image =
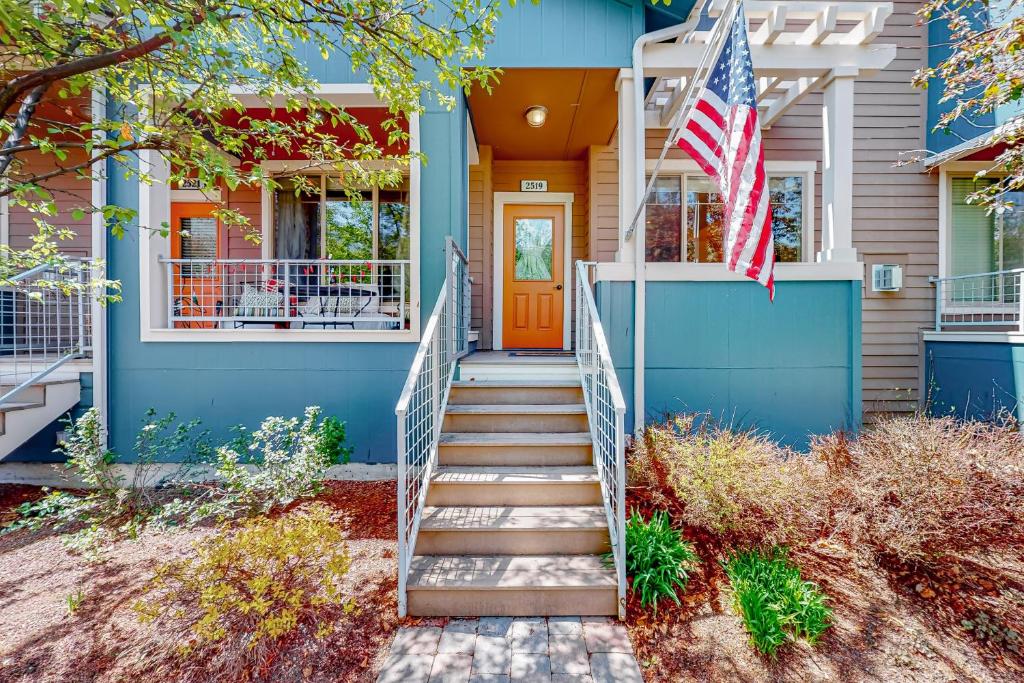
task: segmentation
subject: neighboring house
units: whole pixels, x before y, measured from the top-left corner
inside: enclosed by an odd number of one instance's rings
[[[563,564],[524,565],[524,574],[453,596],[446,572],[465,569],[467,543],[477,555],[471,577],[495,554],[596,553],[622,536],[622,448],[626,435],[670,411],[699,411],[767,431],[800,448],[814,434],[859,427],[880,413],[914,411],[922,406],[926,335],[936,321],[933,276],[1022,265],[977,250],[991,232],[969,233],[980,214],[956,204],[963,191],[948,166],[897,165],[905,152],[931,146],[928,96],[910,85],[911,75],[929,61],[928,28],[917,24],[918,2],[746,2],[779,258],[775,304],[762,287],[728,273],[721,263],[720,199],[694,162],[673,146],[661,167],[642,222],[627,240],[627,229],[701,56],[713,21],[685,1],[654,7],[639,0],[544,0],[506,9],[485,62],[505,70],[493,94],[475,90],[448,112],[431,105],[407,122],[412,148],[425,152],[428,164],[413,163],[399,188],[364,188],[357,200],[314,168],[320,190],[302,198],[250,188],[168,187],[166,166],[154,154],[143,159],[158,182],[143,186],[114,172],[91,188],[113,203],[138,209],[142,226],[171,225],[169,236],[134,230],[123,239],[94,239],[94,251],[123,285],[124,302],[97,313],[95,401],[107,407],[110,445],[127,454],[146,408],[198,419],[220,437],[234,424],[254,425],[265,415],[296,415],[312,403],[347,422],[354,462],[399,469],[402,608],[421,613],[562,612],[615,612],[623,578],[589,559],[569,568],[594,579],[548,603],[528,594]],[[383,106],[346,64],[311,62],[324,95],[372,123]],[[500,549],[483,533],[449,540],[444,533],[481,520],[460,506],[601,505],[609,517],[588,509],[517,521],[516,507],[498,508],[486,531],[509,530]],[[216,201],[245,213],[264,237],[258,246],[210,217]],[[250,115],[272,116],[272,104],[242,93]],[[304,161],[271,156],[263,168],[283,174]],[[559,528],[544,542],[521,536],[551,524]],[[577,362],[528,350],[576,350]],[[41,459],[44,450],[21,448],[14,459]],[[497,607],[481,590],[509,588]]]
[[[1021,277],[1024,267],[1024,192],[1011,192],[1001,198],[1009,205],[997,212],[966,200],[971,193],[996,181],[1003,173],[993,162],[1006,147],[991,142],[992,134],[1009,127],[1018,128],[1022,121],[1022,106],[1003,105],[984,117],[957,121],[946,130],[929,134],[925,169],[938,179],[938,269],[935,295],[938,309],[932,331],[925,332],[922,385],[931,412],[983,419],[1006,415],[1024,420],[1024,322]],[[930,27],[930,61],[935,66],[949,54],[947,26],[937,21]],[[1020,12],[1004,1],[990,3],[977,19],[979,23],[1006,21],[1006,11]],[[935,128],[939,118],[951,105],[938,102],[942,88],[929,88],[929,129]]]

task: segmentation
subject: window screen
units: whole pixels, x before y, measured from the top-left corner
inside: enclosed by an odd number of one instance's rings
[[[217,237],[217,220],[212,217],[190,217],[181,219],[180,230],[181,259],[216,259],[217,253],[216,245]],[[199,277],[211,272],[213,264],[185,264],[182,269],[182,277]]]

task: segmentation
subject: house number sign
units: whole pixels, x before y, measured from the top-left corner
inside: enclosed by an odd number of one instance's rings
[[[546,180],[521,180],[521,191],[526,192],[546,192],[548,185]]]

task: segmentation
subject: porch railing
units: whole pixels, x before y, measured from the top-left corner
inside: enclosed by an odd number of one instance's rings
[[[58,264],[43,264],[12,277],[0,290],[0,406],[17,401],[18,394],[73,359],[89,357],[92,351],[91,316],[93,293],[90,283],[91,264],[85,260]]]
[[[182,329],[263,327],[267,326],[359,330],[406,330],[409,313],[410,260],[296,260],[268,259],[163,259],[167,292],[166,298],[168,327]]]
[[[1022,281],[1024,269],[1012,269],[992,272],[930,279],[935,287],[935,330],[940,332],[944,328],[966,328],[979,327],[1000,328],[1024,333],[1024,302]]]
[[[594,264],[578,261],[576,276],[576,292],[575,351],[592,438],[594,459],[601,485],[603,501],[607,517],[618,586],[619,617],[624,619],[626,598],[625,551],[625,441],[624,421],[626,406],[616,374],[590,283],[590,270]]]
[[[468,353],[469,340],[471,289],[467,258],[460,248],[449,238],[446,246],[445,279],[436,303],[424,328],[421,340],[396,407],[398,459],[398,518],[399,612],[401,617],[407,614],[407,580],[431,475],[437,463],[438,444],[445,411],[457,360]]]

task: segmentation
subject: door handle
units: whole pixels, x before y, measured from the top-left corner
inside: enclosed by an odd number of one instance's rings
[[[555,287],[555,289],[560,291],[561,290],[563,289],[563,285],[561,284],[557,284]]]

